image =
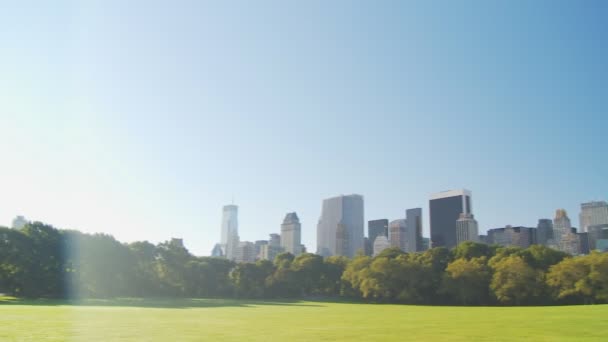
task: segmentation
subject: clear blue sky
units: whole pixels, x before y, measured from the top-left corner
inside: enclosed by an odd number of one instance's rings
[[[425,233],[428,237],[428,197],[432,192],[463,187],[473,191],[473,208],[482,230],[509,224],[534,226],[539,217],[552,217],[555,209],[564,207],[577,227],[580,202],[608,198],[608,4],[604,1],[378,1],[235,2],[231,1],[78,1],[20,2],[2,5],[0,23],[0,224],[7,226],[17,213],[64,228],[110,233],[122,241],[147,240],[155,242],[182,236],[192,252],[207,255],[220,236],[221,207],[233,198],[240,207],[240,235],[243,240],[264,239],[278,230],[286,211],[297,211],[302,221],[303,241],[314,252],[322,198],[356,192],[365,196],[365,219],[402,218],[407,207],[422,207],[425,212]]]

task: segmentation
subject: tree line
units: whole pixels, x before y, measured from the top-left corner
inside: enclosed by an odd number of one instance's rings
[[[237,298],[341,298],[374,302],[440,305],[539,305],[608,303],[608,252],[575,257],[540,245],[534,245],[525,249],[466,242],[453,249],[435,248],[420,253],[405,253],[395,248],[387,249],[375,257],[360,255],[351,259],[336,256],[327,258],[307,253],[295,257],[288,253],[279,254],[274,261],[261,260],[255,263],[237,263],[220,258],[194,256],[177,240],[154,244],[145,241],[125,244],[106,234],[87,234],[72,230],[61,230],[35,221],[18,230],[0,227],[0,293],[21,297],[44,298],[178,297]]]

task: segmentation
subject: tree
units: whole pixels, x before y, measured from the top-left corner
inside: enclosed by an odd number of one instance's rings
[[[490,287],[499,302],[508,305],[515,305],[530,304],[536,302],[541,297],[543,282],[543,273],[530,267],[520,256],[514,255],[509,255],[508,257],[502,258],[493,264],[494,273]]]
[[[488,289],[491,277],[491,273],[487,264],[487,260],[485,256],[475,257],[470,259],[460,258],[448,264],[443,280],[442,291],[457,298],[461,305],[480,304],[484,304],[488,303]]]
[[[315,254],[308,253],[304,253],[295,258],[291,265],[292,270],[295,274],[301,295],[305,296],[313,294],[319,294],[320,290],[319,288],[322,275],[324,270],[323,257]]]
[[[454,259],[461,259],[459,258],[469,259],[482,257],[486,257],[487,260],[492,257],[496,251],[497,247],[496,245],[490,245],[469,241],[465,241],[460,244],[455,248],[453,250]]]
[[[349,259],[343,256],[331,256],[323,259],[323,272],[320,279],[319,290],[321,294],[331,296],[337,296],[343,294],[344,289],[344,285],[341,278],[349,262]]]

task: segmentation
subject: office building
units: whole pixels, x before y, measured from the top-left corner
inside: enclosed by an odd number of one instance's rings
[[[254,243],[247,241],[239,242],[235,255],[235,261],[242,263],[252,263],[256,261],[256,257],[255,247]]]
[[[608,252],[608,239],[600,239],[596,241],[596,250],[603,253],[606,252]]]
[[[256,255],[256,259],[262,259],[262,246],[269,244],[267,240],[256,240],[254,243]]]
[[[462,213],[467,214],[472,214],[472,203],[471,192],[467,190],[462,189],[460,190],[451,190],[438,193],[431,195],[429,204],[430,214],[430,221],[431,243],[432,247],[444,247],[451,248],[455,247],[457,243],[456,234],[456,222]]]
[[[221,233],[221,244],[224,248],[226,257],[230,260],[235,260],[236,256],[236,249],[239,248],[238,223],[238,206],[234,205],[227,205],[223,207],[223,211]]]
[[[594,201],[590,202],[581,204],[581,212],[579,216],[580,224],[580,232],[588,232],[588,226],[594,226],[608,224],[608,203],[604,201]]]
[[[539,219],[537,226],[537,243],[543,245],[548,245],[553,238],[553,221],[550,219]]]
[[[270,234],[270,238],[267,244],[260,246],[261,250],[260,257],[261,259],[266,260],[274,261],[275,257],[279,254],[283,252],[281,245],[281,240],[279,234]]]
[[[281,225],[281,231],[280,242],[281,246],[285,252],[289,252],[295,256],[297,256],[302,253],[301,248],[301,225],[297,214],[294,212],[286,214],[286,215],[282,224]]]
[[[388,248],[390,248],[390,244],[387,238],[383,235],[378,235],[375,240],[373,246],[373,255],[374,257],[378,255],[384,250]]]
[[[373,246],[369,238],[368,237],[364,237],[364,254],[367,256],[372,256],[373,252]]]
[[[406,245],[406,219],[395,220],[390,222],[389,227],[389,242],[391,247],[399,248],[400,250],[405,251]]]
[[[466,214],[462,213],[456,223],[456,232],[457,244],[467,241],[479,242],[478,224],[473,215],[471,214]]]
[[[490,244],[496,244],[507,247],[515,247],[526,248],[533,244],[536,244],[536,228],[522,227],[513,227],[509,225],[503,228],[497,228],[488,230],[487,235],[487,242]]]
[[[565,209],[557,209],[553,223],[553,246],[559,250],[574,255],[580,254],[580,238],[573,230],[570,220]]]
[[[423,250],[423,241],[422,232],[423,228],[422,223],[422,208],[415,208],[411,209],[407,209],[406,212],[406,245],[405,252],[417,252]]]
[[[596,250],[597,248],[597,241],[601,239],[608,239],[608,224],[602,224],[600,225],[596,225],[588,226],[587,229],[589,242],[589,246],[590,250]]]
[[[371,245],[373,245],[377,236],[382,235],[388,237],[388,229],[389,223],[388,219],[380,219],[368,221],[368,237]]]
[[[349,257],[354,257],[358,250],[363,250],[364,246],[364,204],[362,195],[343,195],[323,200],[321,215],[317,227],[317,254],[324,256],[341,255]]]
[[[590,251],[589,234],[588,232],[584,232],[580,233],[577,233],[579,246],[578,247],[578,252],[581,254],[589,254]]]
[[[567,214],[566,210],[562,209],[557,209],[553,223],[553,234],[555,240],[559,241],[563,235],[571,233],[572,225],[571,227],[571,222]]]
[[[219,244],[215,244],[213,250],[212,248],[211,256],[214,257],[224,257],[224,252],[222,248],[221,244],[217,243]]]

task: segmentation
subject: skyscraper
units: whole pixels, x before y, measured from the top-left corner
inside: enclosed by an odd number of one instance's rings
[[[590,202],[581,204],[581,212],[579,216],[580,222],[580,232],[588,232],[588,226],[594,226],[599,225],[608,224],[608,203],[604,201],[594,201]]]
[[[478,224],[473,215],[471,214],[466,214],[462,213],[456,223],[456,234],[457,244],[467,241],[479,242]]]
[[[301,225],[297,214],[294,212],[286,214],[286,215],[282,224],[281,225],[281,246],[285,252],[288,252],[296,256],[301,254]]]
[[[462,213],[467,214],[472,214],[472,207],[471,192],[467,190],[461,189],[441,192],[431,195],[429,206],[430,208],[430,223],[431,241],[432,247],[444,247],[451,248],[455,247],[457,243],[456,236],[456,222]]]
[[[271,234],[267,244],[260,246],[261,250],[260,255],[261,259],[273,261],[277,255],[283,252],[283,250],[281,247],[281,239],[280,235],[274,233]]]
[[[322,212],[317,227],[317,254],[324,256],[341,255],[352,257],[356,255],[357,251],[364,248],[364,207],[363,196],[354,194],[353,195],[341,196],[325,199],[322,206]],[[341,240],[337,241],[338,236]]]
[[[601,225],[592,225],[587,227],[588,231],[589,249],[592,250],[597,250],[597,241],[604,239],[608,239],[608,224],[603,224]]]
[[[235,252],[239,245],[238,228],[238,206],[234,205],[227,205],[223,207],[223,212],[221,232],[221,244],[224,248],[226,257],[230,260],[234,260],[236,256]]]
[[[566,234],[571,233],[572,225],[571,227],[571,222],[567,214],[566,210],[562,209],[558,209],[556,212],[553,224],[554,240],[560,240],[562,236]]]
[[[571,222],[565,209],[557,209],[553,223],[554,246],[564,252],[574,255],[580,254],[580,237],[574,232],[572,230]]]
[[[423,250],[422,231],[422,208],[415,208],[411,209],[406,209],[406,252],[417,252]]]
[[[390,244],[386,236],[382,235],[378,235],[375,240],[373,246],[373,255],[374,257],[381,253],[384,250],[390,247]]]
[[[538,244],[544,245],[548,245],[553,238],[553,223],[551,219],[539,219],[537,226],[537,238]]]
[[[368,221],[368,237],[371,244],[373,245],[377,236],[382,235],[388,238],[388,229],[389,223],[388,219],[380,219],[376,220],[372,220]]]
[[[406,223],[405,219],[393,220],[389,225],[389,242],[391,247],[395,247],[400,249],[404,251],[406,247]]]

